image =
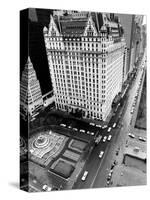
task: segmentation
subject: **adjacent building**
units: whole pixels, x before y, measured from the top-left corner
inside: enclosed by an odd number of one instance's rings
[[[132,39],[132,34],[133,30],[132,26],[133,28],[134,15],[126,14],[116,14],[116,16],[118,16],[120,20],[120,22],[124,29],[124,34],[127,47],[127,60],[126,71],[126,75],[132,71],[130,65],[130,57],[132,53],[131,52],[133,51],[131,47]]]
[[[69,13],[66,11],[58,15],[56,11],[54,15],[51,15],[49,27],[44,27],[43,31],[49,66],[50,74],[52,82],[55,99],[56,108],[59,109],[70,112],[75,112],[78,110],[82,110],[83,117],[101,120],[106,120],[111,110],[111,105],[115,97],[121,90],[126,74],[127,52],[126,42],[125,41],[123,28],[120,23],[118,17],[116,17],[112,14],[108,15],[103,13],[69,11]]]
[[[132,24],[132,28],[131,43],[131,48],[130,63],[130,71],[132,71],[132,70],[135,66],[135,65],[138,60],[141,53],[142,37],[141,27],[142,28],[143,15],[134,15],[134,19]]]
[[[31,117],[33,117],[38,114],[41,109],[43,105],[42,93],[41,92],[40,84],[37,78],[36,73],[33,67],[33,65],[30,59],[30,57],[28,57],[28,59],[22,74],[20,85],[20,113],[23,119],[26,120],[27,120],[28,116]]]
[[[135,63],[137,60],[141,52],[141,45],[143,44],[141,35],[142,37],[141,31],[142,27],[141,27],[143,19],[143,15],[119,14],[115,14],[120,18],[120,22],[124,29],[124,34],[127,46],[127,66],[126,64],[127,70],[126,68],[127,76],[133,70]]]

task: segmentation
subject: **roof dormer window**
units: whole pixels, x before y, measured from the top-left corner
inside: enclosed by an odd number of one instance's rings
[[[51,32],[51,36],[56,36],[56,31],[52,28]]]

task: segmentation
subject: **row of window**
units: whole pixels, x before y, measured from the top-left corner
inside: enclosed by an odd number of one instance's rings
[[[96,113],[96,110],[92,107],[91,109],[87,111],[88,112],[84,114],[85,116],[91,118],[91,117],[96,118],[102,120],[102,116],[103,117],[101,113],[100,114],[98,110]],[[62,104],[56,103],[57,108],[65,110],[63,109],[67,110],[66,109],[69,107],[64,104]],[[74,107],[73,108],[74,110]]]

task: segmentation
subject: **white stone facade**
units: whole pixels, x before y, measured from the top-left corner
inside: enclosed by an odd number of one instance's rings
[[[52,81],[55,98],[56,107],[62,110],[69,111],[77,109],[77,108],[82,109],[84,117],[93,118],[105,121],[111,110],[111,104],[115,96],[121,91],[123,80],[123,68],[125,63],[124,59],[126,44],[123,35],[120,36],[119,29],[120,24],[110,21],[105,14],[92,14],[84,12],[85,17],[78,17],[70,15],[56,19],[51,16],[49,28],[44,27],[43,31],[49,66],[50,74]],[[111,34],[107,33],[111,31]]]

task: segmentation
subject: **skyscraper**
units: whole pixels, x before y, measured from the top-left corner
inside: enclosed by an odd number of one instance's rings
[[[124,70],[126,63],[126,45],[123,32],[123,28],[119,22],[118,18],[111,14],[109,18],[108,14],[88,12],[74,12],[68,11],[61,15],[51,15],[49,27],[43,29],[50,73],[51,78],[56,102],[56,107],[62,110],[75,112],[77,109],[82,110],[83,116],[89,118],[94,118],[102,120],[106,120],[106,119],[110,112],[112,102],[115,97],[121,90],[124,79]]]
[[[143,15],[134,15],[133,18],[132,28],[131,43],[131,48],[130,63],[130,71],[135,67],[135,63],[136,63],[139,57],[141,52],[140,52],[142,41],[142,34],[141,30],[143,18]]]
[[[20,86],[20,106],[21,104],[20,112],[21,116],[26,120],[28,116],[28,115],[32,117],[36,115],[39,111],[43,105],[43,102],[41,90],[39,81],[37,79],[35,71],[31,62],[30,57],[28,57],[28,59],[23,72],[22,71],[22,76]]]
[[[116,16],[118,16],[120,20],[120,22],[124,29],[124,34],[127,47],[127,58],[126,73],[127,75],[130,71],[130,57],[132,49],[131,46],[132,41],[132,37],[133,27],[132,29],[134,19],[134,15],[128,14],[129,15],[125,14],[116,14]]]

